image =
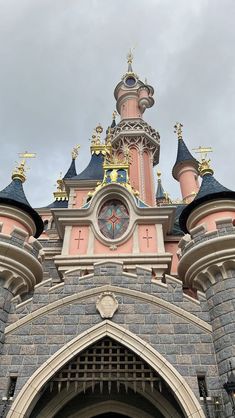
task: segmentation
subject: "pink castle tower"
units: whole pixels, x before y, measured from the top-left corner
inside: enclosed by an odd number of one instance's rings
[[[181,192],[184,203],[190,203],[195,197],[199,189],[198,176],[198,161],[192,156],[187,147],[183,139],[182,133],[182,129],[183,125],[178,122],[175,126],[175,131],[178,137],[178,148],[176,161],[173,168],[172,172],[173,176],[180,184]]]
[[[153,173],[152,167],[158,163],[159,155],[159,141],[160,137],[158,133],[142,119],[145,109],[153,106],[154,102],[153,96],[154,92],[153,87],[141,81],[132,68],[132,63],[133,57],[130,51],[128,55],[128,69],[122,79],[115,88],[114,94],[116,101],[116,107],[121,119],[120,123],[112,129],[113,138],[112,144],[117,154],[124,154],[127,147],[130,151],[132,160],[130,168],[130,181],[132,186],[139,191],[140,197],[144,202],[151,206],[155,204]]]

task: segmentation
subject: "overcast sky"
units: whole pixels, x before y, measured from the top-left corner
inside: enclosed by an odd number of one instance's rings
[[[126,55],[130,47],[135,47],[133,68],[143,82],[145,77],[155,90],[155,106],[145,112],[144,119],[160,132],[161,140],[160,167],[165,190],[174,198],[180,197],[179,184],[171,177],[171,170],[176,158],[177,142],[173,129],[175,121],[184,123],[184,139],[190,149],[201,145],[212,146],[214,151],[211,157],[217,180],[227,187],[234,189],[235,167],[234,161],[235,107],[235,0],[23,0],[0,0],[0,189],[8,184],[18,153],[26,150],[37,153],[37,158],[31,161],[25,191],[32,206],[37,207],[49,204],[53,201],[52,191],[61,170],[64,175],[70,164],[72,147],[78,143],[82,146],[77,162],[77,172],[83,171],[90,158],[89,142],[95,126],[100,122],[104,128],[110,123],[115,104],[113,93],[115,87],[126,70]]]

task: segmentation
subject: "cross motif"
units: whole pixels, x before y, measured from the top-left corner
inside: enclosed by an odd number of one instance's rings
[[[142,238],[147,240],[147,248],[149,248],[149,240],[153,238],[150,236],[149,235],[149,231],[146,227],[146,236]]]
[[[81,238],[81,230],[79,230],[79,234],[77,239],[76,237],[75,240],[79,242],[78,243],[77,249],[81,248],[80,247],[80,241],[83,241],[85,239]]]

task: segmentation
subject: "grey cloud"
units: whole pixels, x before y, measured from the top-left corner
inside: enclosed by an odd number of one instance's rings
[[[190,0],[148,0],[144,2],[140,0],[33,0],[0,0],[0,127],[1,157],[0,184],[1,188],[9,183],[11,172],[17,157],[17,153],[26,149],[37,152],[37,159],[31,162],[25,189],[31,205],[40,206],[51,202],[55,183],[60,171],[65,172],[70,164],[70,150],[75,143],[81,143],[81,151],[77,163],[78,171],[82,170],[89,160],[89,139],[98,121],[105,127],[109,124],[115,104],[113,90],[126,69],[126,53],[131,46],[136,46],[135,52],[134,69],[142,79],[146,77],[156,90],[156,105],[145,114],[145,120],[158,130],[161,136],[161,154],[160,165],[165,189],[174,197],[179,196],[179,186],[171,176],[171,169],[175,159],[177,142],[172,128],[176,120],[184,122],[184,137],[190,149],[200,145],[211,145],[214,149],[212,159],[217,179],[227,187],[234,188],[233,180],[235,173],[233,146],[235,97],[235,62],[234,53],[235,35],[234,24],[235,4],[233,0]]]

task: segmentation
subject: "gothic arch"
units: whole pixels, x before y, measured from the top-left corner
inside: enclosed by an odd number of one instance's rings
[[[201,418],[205,417],[199,402],[186,382],[178,372],[172,366],[168,361],[147,343],[129,331],[116,324],[108,320],[105,320],[79,335],[65,345],[49,359],[37,370],[33,374],[23,387],[19,393],[8,413],[7,418],[26,418],[31,407],[35,402],[40,391],[44,384],[67,362],[80,352],[93,343],[106,336],[108,336],[121,343],[138,355],[150,365],[170,386],[176,397],[186,417]]]

